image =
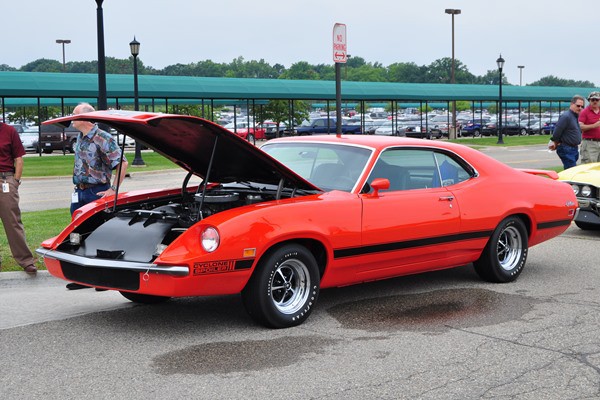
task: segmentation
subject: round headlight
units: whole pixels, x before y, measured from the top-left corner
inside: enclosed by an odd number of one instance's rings
[[[585,197],[589,197],[591,195],[592,191],[591,187],[586,185],[582,187],[581,191],[581,195]]]
[[[571,186],[573,190],[575,195],[577,196],[579,193],[579,186],[575,184],[572,184]]]
[[[220,241],[219,232],[213,227],[208,227],[204,229],[201,235],[201,244],[205,251],[209,252],[213,252],[218,248]]]

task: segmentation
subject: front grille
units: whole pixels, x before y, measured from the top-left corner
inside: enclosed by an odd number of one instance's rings
[[[67,279],[87,284],[91,286],[100,286],[109,287],[117,289],[134,290],[138,290],[140,282],[139,272],[119,269],[104,268],[96,267],[87,267],[63,261],[61,261],[62,272]]]

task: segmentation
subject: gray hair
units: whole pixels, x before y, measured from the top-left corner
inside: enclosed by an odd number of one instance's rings
[[[80,108],[80,113],[84,113],[91,112],[95,111],[94,107],[88,103],[84,102],[80,103],[76,106]]]

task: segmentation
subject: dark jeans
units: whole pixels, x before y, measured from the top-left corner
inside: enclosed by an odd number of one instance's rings
[[[579,152],[577,146],[571,146],[560,144],[556,150],[557,155],[559,156],[562,162],[565,170],[566,169],[576,166],[576,163],[579,158]]]
[[[76,190],[78,197],[79,201],[75,203],[71,203],[71,209],[70,207],[71,216],[75,210],[87,204],[100,198],[96,193],[101,192],[108,190],[110,188],[110,184],[108,183],[102,185],[94,186],[83,190],[78,188]]]

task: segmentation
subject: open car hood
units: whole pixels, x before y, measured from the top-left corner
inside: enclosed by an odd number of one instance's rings
[[[179,165],[188,171],[208,181],[221,183],[245,181],[278,185],[283,177],[284,185],[306,190],[321,190],[267,154],[237,135],[210,121],[191,116],[130,111],[112,110],[78,114],[45,121],[43,124],[59,124],[68,127],[73,120],[84,120],[104,124],[122,133],[135,139]]]

